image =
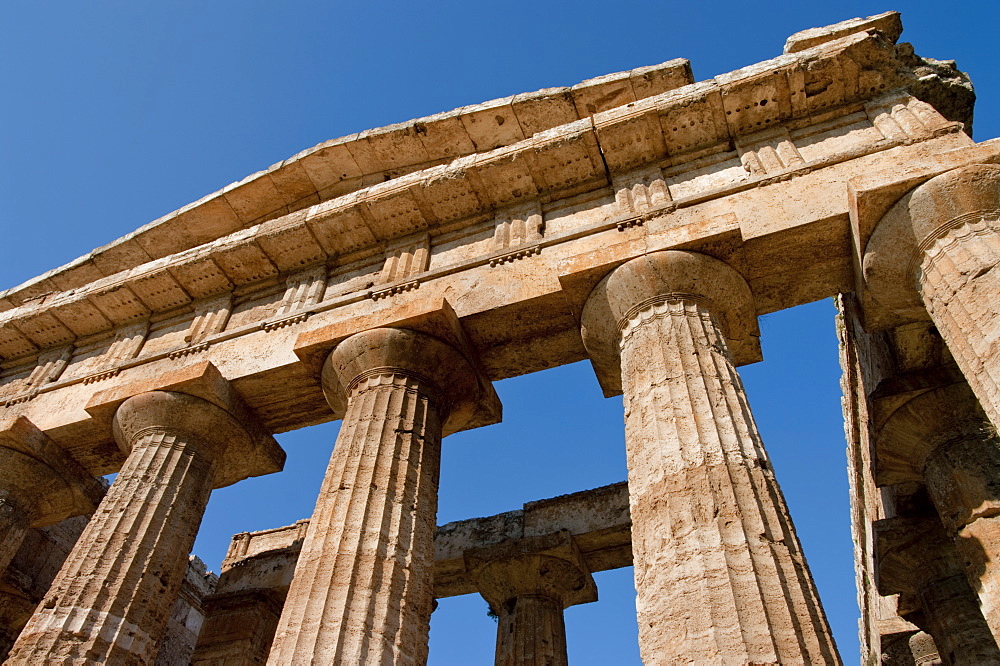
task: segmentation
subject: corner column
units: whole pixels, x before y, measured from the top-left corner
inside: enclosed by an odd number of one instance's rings
[[[929,315],[993,424],[1000,426],[1000,271],[995,269],[1000,262],[1000,165],[973,165],[948,172],[931,179],[902,198],[880,221],[866,246],[863,260],[865,279],[870,287],[872,297],[898,315],[908,319],[925,319]]]
[[[742,384],[730,354],[730,344],[756,334],[756,319],[749,287],[736,271],[717,259],[691,252],[664,250],[622,264],[597,285],[589,297],[582,318],[584,341],[592,357],[620,362],[621,387],[624,397],[627,454],[640,650],[644,663],[841,663],[788,512],[752,418]],[[599,376],[613,374],[598,367]]]
[[[151,391],[126,399],[114,414],[114,437],[128,458],[54,581],[48,594],[19,637],[7,663],[14,664],[107,662],[152,665],[186,571],[189,554],[212,489],[236,481],[227,468],[228,454],[252,455],[259,436],[276,448],[271,437],[256,435],[221,407],[201,398],[177,392]]]
[[[461,353],[439,339],[409,330],[381,328],[357,334],[340,343],[328,357],[323,368],[323,389],[335,412],[345,415],[308,529],[267,663],[274,664],[422,664],[427,660],[429,623],[433,602],[432,582],[441,437],[461,426],[449,425],[449,419],[469,419],[470,403],[478,398],[479,384],[473,368]]]
[[[563,610],[569,606],[597,601],[597,588],[588,569],[568,532],[559,532],[549,535],[523,538],[469,551],[464,554],[465,565],[480,592],[498,618],[495,664],[499,666],[565,666],[568,662]]]

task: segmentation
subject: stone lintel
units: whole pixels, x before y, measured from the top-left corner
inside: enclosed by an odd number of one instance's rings
[[[8,489],[11,484],[29,489],[37,501],[36,506],[28,507],[32,527],[41,527],[59,522],[68,517],[92,513],[103,498],[106,488],[104,483],[89,474],[74,459],[24,416],[13,416],[0,421],[0,488]]]
[[[479,395],[470,419],[454,429],[446,422],[444,435],[500,422],[502,411],[500,401],[491,382],[482,367],[475,348],[469,340],[449,301],[441,296],[409,302],[401,307],[380,310],[357,317],[343,320],[301,334],[296,340],[293,350],[315,378],[320,376],[324,362],[337,345],[353,335],[377,328],[394,328],[410,330],[429,335],[442,341],[460,352],[470,364],[475,372]],[[343,418],[343,406],[331,404],[337,418]]]
[[[234,444],[227,452],[216,474],[215,488],[227,486],[249,477],[273,473],[283,470],[285,453],[272,435],[263,428],[239,394],[211,362],[199,361],[168,372],[145,377],[129,383],[122,383],[93,395],[85,408],[88,414],[111,436],[113,418],[119,407],[131,397],[153,391],[177,392],[200,398],[224,410],[243,426],[249,438],[233,438]],[[246,441],[246,448],[235,444]]]
[[[435,540],[434,595],[439,598],[476,593],[478,589],[466,571],[464,555],[467,551],[523,539],[528,539],[563,530],[569,533],[588,571],[593,572],[631,566],[631,534],[627,484],[622,482],[603,487],[525,504],[522,509],[492,516],[449,523],[438,527]],[[306,520],[287,527],[235,535],[234,544],[224,564],[216,595],[236,594],[252,590],[277,590],[285,593],[291,581],[299,551]]]
[[[889,11],[864,18],[853,18],[827,26],[808,29],[795,33],[787,39],[784,49],[784,54],[794,53],[857,33],[877,30],[894,43],[898,41],[903,29],[900,12]]]

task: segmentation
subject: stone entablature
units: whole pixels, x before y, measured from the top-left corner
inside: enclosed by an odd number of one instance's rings
[[[23,305],[0,315],[0,354],[4,359],[0,401],[32,417],[44,431],[69,427],[80,450],[95,437],[85,419],[69,424],[44,407],[46,394],[70,390],[56,401],[74,403],[89,391],[70,388],[136,373],[158,373],[194,360],[211,360],[234,382],[273,432],[329,419],[315,380],[293,354],[299,334],[367,316],[387,325],[422,317],[446,299],[492,380],[585,358],[573,316],[598,272],[644,251],[682,247],[722,254],[743,266],[760,314],[828,296],[851,286],[850,202],[843,200],[844,182],[860,173],[891,171],[899,161],[942,163],[992,161],[1000,151],[989,142],[977,146],[925,103],[907,95],[892,43],[879,34],[859,33],[703,83],[690,85],[537,134],[529,140],[396,178],[78,288]],[[825,70],[839,83],[819,90],[809,82]],[[247,344],[273,351],[250,359],[233,350]],[[791,209],[790,192],[809,191],[809,204]],[[735,350],[737,364],[758,359],[755,350]],[[96,474],[115,466],[108,461],[92,465]]]
[[[327,141],[239,181],[144,226],[137,231],[17,287],[0,292],[0,312],[54,292],[73,289],[145,263],[221,238],[228,234],[401,175],[451,161],[461,156],[495,149],[527,139],[544,130],[693,83],[690,65],[686,59],[675,59],[660,64],[597,77],[571,87],[550,88],[499,99]]]
[[[211,638],[193,660],[423,663],[434,597],[479,591],[501,617],[496,663],[566,662],[562,609],[597,598],[591,572],[635,562],[641,652],[646,662],[841,663],[735,366],[760,360],[758,315],[841,293],[845,402],[865,660],[925,654],[928,637],[948,664],[977,636],[971,655],[1000,655],[1000,583],[989,555],[1000,541],[1000,469],[997,287],[1000,141],[971,142],[971,84],[951,63],[920,59],[899,38],[899,15],[890,13],[793,35],[781,57],[694,85],[684,61],[610,77],[568,91],[545,91],[327,143],[5,295],[18,305],[0,313],[0,422],[15,424],[7,455],[19,465],[0,486],[1,567],[30,527],[91,506],[71,499],[80,478],[121,471],[12,651],[12,664],[64,658],[154,659],[172,622],[187,651],[198,620],[196,593],[177,606],[189,548],[212,489],[281,469],[284,456],[271,434],[331,419],[344,420],[312,518],[289,528],[237,536],[210,611]],[[589,357],[606,396],[623,394],[629,483],[536,503],[506,514],[435,528],[441,438],[498,421],[502,409],[491,382]],[[349,155],[359,174],[293,198],[296,172],[317,185],[308,167]],[[61,493],[39,495],[20,470],[66,484]],[[919,582],[898,574],[927,565]],[[965,629],[948,629],[949,617],[961,615]]]

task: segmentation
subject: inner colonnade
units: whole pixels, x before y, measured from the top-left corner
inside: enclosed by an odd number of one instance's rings
[[[59,569],[33,589],[0,588],[9,607],[7,663],[425,663],[429,620],[437,598],[479,592],[498,616],[497,664],[566,664],[564,608],[597,599],[593,572],[633,565],[640,649],[644,663],[842,663],[736,367],[761,360],[757,316],[837,296],[863,659],[868,663],[1000,663],[1000,449],[996,298],[1000,291],[1000,143],[971,140],[971,86],[954,64],[921,58],[900,39],[900,16],[891,12],[794,34],[776,59],[696,84],[684,60],[518,96],[324,143],[4,294],[0,320],[0,569],[33,567],[20,550],[35,531],[74,516],[91,515],[64,543]],[[628,482],[527,504],[519,511],[436,526],[442,437],[501,420],[494,381],[588,358],[605,396],[623,395]],[[236,535],[218,581],[203,589],[192,583],[189,554],[212,489],[281,470],[285,457],[272,434],[334,419],[343,421],[312,517],[286,528]],[[107,490],[93,478],[112,472],[118,477]]]

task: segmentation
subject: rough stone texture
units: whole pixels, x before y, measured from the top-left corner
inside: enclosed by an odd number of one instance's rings
[[[859,18],[849,19],[826,27],[809,29],[794,34],[787,39],[784,49],[784,53],[794,53],[858,32],[873,30],[878,30],[894,43],[898,40],[903,29],[900,13],[892,11],[865,18]]]
[[[584,337],[589,349],[611,333],[620,345],[640,646],[646,664],[685,661],[724,663],[841,663],[785,505],[749,411],[744,390],[728,351],[726,340],[749,334],[732,328],[751,294],[744,280],[733,268],[704,255],[676,251],[656,253],[620,266],[596,287],[583,313]]]
[[[234,418],[217,406],[187,394],[154,391],[127,399],[115,413],[115,437],[121,447],[129,452],[126,463],[65,563],[37,613],[32,617],[12,650],[9,663],[24,664],[61,660],[71,662],[106,660],[118,663],[153,663],[187,570],[189,552],[215,480],[215,473],[232,441],[253,438]]]
[[[82,467],[24,417],[18,417],[0,430],[0,574],[4,571],[21,544],[29,528],[54,524],[69,517],[92,513],[104,495],[105,486],[102,482],[88,475]]]
[[[527,542],[557,532],[568,533],[586,571],[599,571],[632,565],[627,486],[623,483],[527,503],[522,509],[491,516],[450,523],[438,527],[435,537],[434,598],[476,593],[478,589],[466,565],[466,553],[474,549],[490,550],[504,544]],[[225,660],[261,663],[265,661],[289,587],[309,520],[303,520],[287,527],[234,535],[215,594],[206,600],[207,618],[193,659],[194,663],[218,663]]]
[[[464,552],[465,565],[479,590],[498,619],[495,663],[499,666],[530,666],[539,665],[566,666],[568,662],[563,610],[568,606],[597,601],[597,588],[568,530],[547,535],[508,541]]]
[[[88,518],[81,515],[44,528],[29,529],[8,567],[0,578],[0,661],[4,660],[17,637],[43,597],[86,524]]]
[[[877,556],[879,561],[878,584],[884,594],[900,594],[915,598],[920,608],[914,622],[933,637],[944,664],[1000,664],[1000,651],[980,611],[977,597],[970,586],[952,540],[944,531],[935,515],[916,518],[893,517],[875,523]]]
[[[399,329],[377,329],[349,338],[337,346],[324,365],[323,386],[335,408],[346,402],[344,420],[303,545],[268,663],[379,663],[418,664],[426,661],[433,586],[434,536],[442,430],[449,419],[468,418],[478,397],[475,369],[457,350],[430,336]]]
[[[74,262],[0,294],[0,424],[29,423],[57,455],[21,461],[32,468],[63,455],[91,478],[119,471],[138,490],[179,490],[143,485],[141,464],[109,436],[115,411],[133,397],[155,391],[188,394],[226,410],[247,429],[203,483],[190,477],[191,495],[281,468],[282,456],[269,434],[349,416],[333,470],[377,473],[347,452],[354,444],[385,455],[393,437],[365,436],[363,427],[400,421],[400,411],[362,415],[346,396],[422,405],[434,401],[424,377],[375,372],[362,388],[320,371],[330,352],[378,329],[407,329],[442,341],[468,361],[472,401],[429,415],[417,425],[435,431],[420,442],[432,480],[439,436],[496,422],[501,411],[490,382],[590,357],[605,394],[629,392],[630,454],[640,470],[643,418],[682,439],[683,428],[708,427],[698,453],[712,464],[682,470],[735,475],[713,487],[703,476],[695,509],[728,511],[733,520],[696,534],[736,536],[705,569],[723,572],[720,556],[732,555],[740,591],[761,589],[756,607],[735,596],[728,607],[764,620],[722,660],[748,660],[747,644],[770,660],[785,644],[791,617],[809,616],[799,645],[824,644],[815,660],[837,659],[732,367],[761,360],[755,317],[852,290],[855,309],[845,361],[849,446],[867,664],[918,631],[875,588],[872,522],[893,517],[923,489],[876,479],[880,428],[901,403],[967,376],[989,415],[996,417],[994,231],[1000,141],[971,141],[971,85],[952,63],[918,57],[899,37],[899,15],[890,13],[799,33],[780,57],[694,84],[684,60],[599,78],[576,86],[524,94],[328,142],[203,199]],[[415,604],[393,607],[394,593],[374,594],[363,582],[379,530],[346,532],[353,551],[322,569],[342,601],[345,584],[374,602],[369,615],[328,603],[320,574],[294,599],[356,623],[406,621],[409,639],[387,641],[387,655],[402,645],[419,661],[427,609],[433,512],[427,484],[421,486],[420,535],[390,525],[385,537],[405,544],[396,572],[419,571]],[[671,297],[589,322],[580,336],[580,315],[601,278],[634,261],[674,250],[709,256],[739,271],[740,280],[690,280]],[[335,515],[356,521],[394,519],[392,493],[410,493],[404,483],[347,506],[321,497],[324,519],[310,524],[309,568]],[[631,560],[621,521],[589,512],[614,529],[568,528],[591,572]],[[514,516],[482,520],[483,540],[545,534],[578,523],[559,502]],[[662,385],[639,386],[642,358],[655,352],[659,370],[699,360],[716,369],[706,384],[677,371]],[[436,563],[438,594],[468,593],[474,581],[455,552]],[[652,587],[677,572],[647,566],[653,510],[645,507],[636,536],[639,570]],[[642,410],[675,388],[683,388],[686,421],[667,422]],[[3,499],[13,498],[6,528],[15,539],[31,509],[27,490],[2,486]],[[704,621],[697,637],[732,637],[743,618],[735,610]],[[170,586],[181,576],[184,542],[173,543]],[[471,522],[440,542],[468,548]],[[274,606],[258,598],[254,622],[273,622]],[[699,346],[700,355],[669,355],[671,340]],[[649,497],[648,484],[668,482],[643,476],[631,489],[632,498]],[[328,658],[305,647],[319,635],[305,631],[299,660]],[[932,495],[966,487],[933,475]],[[124,482],[111,506],[132,517]],[[620,359],[618,323],[625,318],[629,351]],[[172,598],[157,601],[155,625],[171,613]],[[92,534],[111,529],[112,516],[99,511]],[[729,417],[705,411],[718,401],[737,407]],[[122,598],[101,601],[119,608],[131,593],[111,578]],[[791,595],[784,607],[767,596],[780,587]],[[354,349],[358,359],[376,357],[385,349]],[[93,590],[100,582],[80,577],[72,585]],[[965,455],[940,467],[967,468]],[[761,512],[751,497],[769,497]],[[74,554],[66,571],[83,566]]]
[[[864,264],[865,280],[877,290],[876,300],[887,308],[916,321],[930,316],[993,423],[1000,424],[1000,355],[996,352],[1000,337],[1000,317],[996,313],[996,294],[1000,292],[1000,279],[993,270],[1000,257],[1000,165],[975,165],[953,170],[931,179],[900,200],[885,216],[876,228],[865,250]]]
[[[1000,441],[993,426],[982,412],[967,384],[959,383],[921,393],[895,410],[882,427],[879,434],[877,479],[883,483],[913,480],[923,482],[948,535],[952,538],[965,566],[969,581],[978,595],[983,613],[995,637],[1000,641],[1000,574],[997,570],[995,553],[1000,552]]]
[[[218,582],[218,577],[207,571],[205,565],[199,558],[192,556],[189,561],[179,595],[172,610],[164,635],[157,653],[155,664],[159,666],[172,666],[191,663],[196,644],[206,616],[205,600],[213,593]]]

